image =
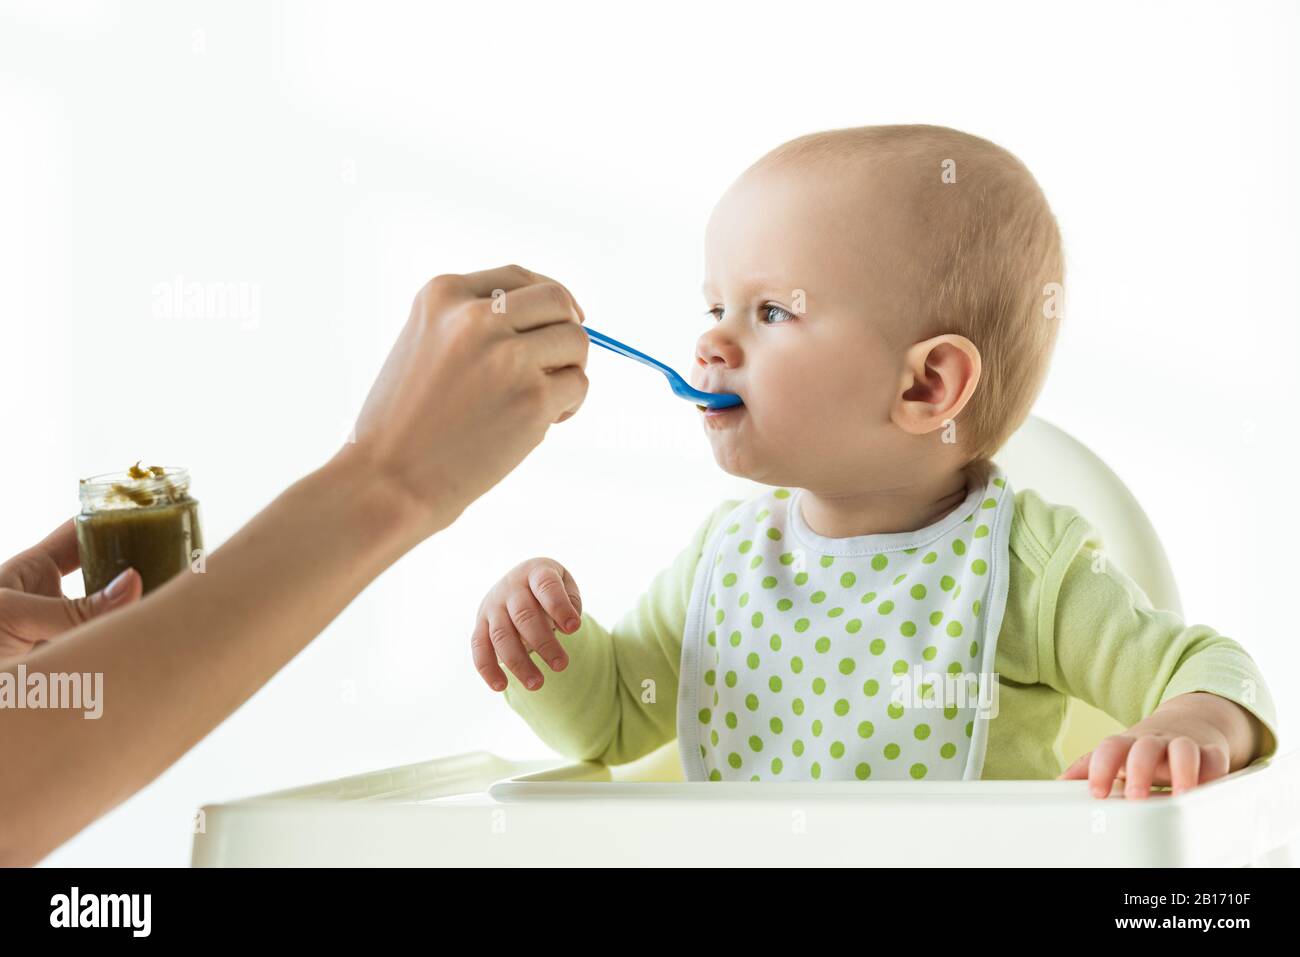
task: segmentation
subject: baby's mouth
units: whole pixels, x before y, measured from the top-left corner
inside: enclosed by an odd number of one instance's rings
[[[720,408],[711,408],[701,405],[697,405],[703,420],[710,423],[726,422],[731,423],[746,411],[744,403]]]
[[[745,403],[742,397],[737,393],[730,393],[735,395],[740,401],[732,405],[712,406],[699,403],[696,403],[696,407],[702,412],[717,411],[721,411],[729,408],[742,407]],[[728,390],[720,389],[703,389],[703,387],[697,386],[695,387],[709,393],[724,394]]]
[[[692,388],[706,394],[710,399],[715,397],[725,403],[720,405],[712,405],[701,403],[695,403],[696,407],[703,413],[718,412],[741,407],[745,404],[744,399],[739,393],[719,383],[691,382]],[[733,404],[728,406],[724,397],[728,397]]]

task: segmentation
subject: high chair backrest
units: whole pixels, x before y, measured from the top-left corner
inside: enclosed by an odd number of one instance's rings
[[[1073,506],[1100,531],[1106,556],[1141,588],[1154,607],[1182,614],[1178,590],[1162,545],[1145,512],[1121,479],[1092,451],[1064,431],[1038,417],[1031,416],[995,457],[1007,474],[1015,491],[1033,488],[1048,502]]]
[[[1144,510],[1118,476],[1093,452],[1062,429],[1031,415],[995,457],[1016,491],[1032,488],[1050,503],[1073,506],[1100,532],[1105,557],[1135,582],[1154,607],[1183,614],[1178,590],[1162,545]],[[1124,730],[1119,722],[1085,702],[1072,698],[1057,746],[1065,765],[1097,745],[1103,737]]]
[[[1145,512],[1118,476],[1092,451],[1058,427],[1031,415],[994,458],[1006,473],[1014,490],[1035,489],[1048,503],[1074,506],[1100,533],[1105,556],[1136,583],[1154,607],[1182,614],[1178,591],[1165,552]],[[1095,746],[1103,737],[1124,730],[1119,722],[1085,702],[1072,698],[1056,747],[1065,765]],[[645,758],[658,767],[673,763],[676,742]],[[764,486],[738,478],[735,497],[749,497],[761,491]]]

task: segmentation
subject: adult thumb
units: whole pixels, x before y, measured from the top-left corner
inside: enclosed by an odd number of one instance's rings
[[[142,581],[138,572],[132,568],[119,573],[104,589],[83,598],[47,597],[9,591],[5,598],[2,617],[8,630],[25,640],[33,643],[49,640],[98,616],[127,605],[139,599],[142,593]]]
[[[110,581],[103,589],[89,596],[70,600],[76,607],[75,611],[78,624],[89,620],[97,616],[135,602],[142,596],[143,586],[141,575],[133,568],[127,568]]]

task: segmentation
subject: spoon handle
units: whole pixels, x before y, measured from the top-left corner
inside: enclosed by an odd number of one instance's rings
[[[678,376],[672,369],[655,359],[633,348],[587,326],[582,325],[592,342],[616,353],[651,366],[672,377]]]

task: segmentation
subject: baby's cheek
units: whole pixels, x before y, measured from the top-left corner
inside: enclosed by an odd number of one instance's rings
[[[827,427],[814,403],[808,402],[805,396],[796,393],[787,397],[777,398],[766,396],[760,403],[750,406],[749,411],[753,426],[766,442],[777,447],[791,451],[808,446],[809,435]]]
[[[829,414],[834,414],[843,402],[848,392],[842,378],[835,370],[815,365],[805,368],[792,369],[782,379],[778,388],[764,394],[763,398],[772,400],[769,404],[778,407],[779,413],[787,419],[806,424],[811,418],[822,418]]]
[[[762,425],[764,432],[786,434],[799,427],[816,408],[816,401],[810,394],[809,382],[790,368],[767,377],[761,382],[751,382],[745,401],[756,424]]]
[[[832,379],[829,372],[820,377],[813,375],[806,382],[806,387],[794,391],[771,412],[774,431],[778,428],[801,448],[823,452],[846,445],[860,447],[872,433],[871,426],[885,415],[885,406],[859,382],[852,382],[852,373]]]

